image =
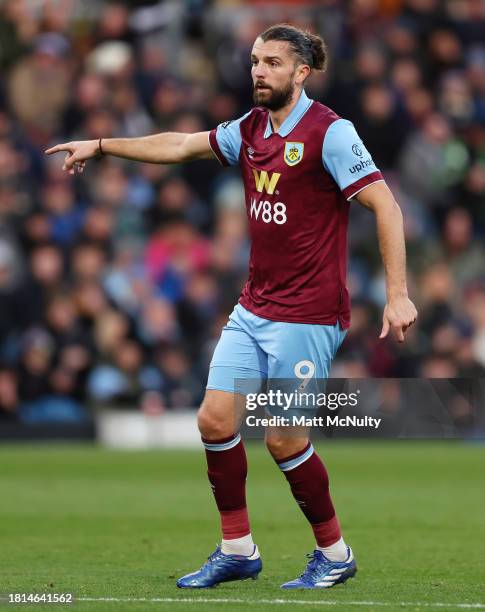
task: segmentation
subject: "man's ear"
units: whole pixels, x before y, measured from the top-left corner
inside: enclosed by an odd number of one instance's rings
[[[311,70],[309,66],[305,64],[301,64],[296,67],[296,76],[295,83],[298,85],[303,85],[303,84],[308,77],[310,73]]]

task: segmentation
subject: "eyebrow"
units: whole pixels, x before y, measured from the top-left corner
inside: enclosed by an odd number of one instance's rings
[[[266,60],[279,60],[283,59],[279,56],[263,56],[263,59]],[[251,55],[251,59],[258,59],[258,58],[253,52]]]

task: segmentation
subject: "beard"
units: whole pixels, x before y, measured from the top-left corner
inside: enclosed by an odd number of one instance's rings
[[[260,106],[272,111],[276,111],[288,105],[291,101],[294,91],[294,86],[291,81],[284,89],[276,89],[269,87],[266,89],[259,90],[255,85],[253,89],[253,101],[256,106]]]

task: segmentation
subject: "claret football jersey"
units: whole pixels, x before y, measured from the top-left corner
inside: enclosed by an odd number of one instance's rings
[[[239,301],[246,308],[258,316],[276,321],[334,325],[338,320],[342,328],[348,328],[350,323],[350,301],[346,283],[347,253],[347,231],[350,200],[365,187],[383,179],[351,122],[343,119],[326,106],[310,99],[303,91],[297,103],[277,132],[273,131],[268,111],[258,106],[239,119],[223,123],[209,133],[210,146],[223,166],[239,164],[244,184],[251,246],[248,278]]]

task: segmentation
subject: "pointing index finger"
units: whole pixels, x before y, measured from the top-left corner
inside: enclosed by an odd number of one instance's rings
[[[66,144],[58,144],[44,151],[46,155],[50,155],[57,152],[62,151],[69,151],[70,147]]]

